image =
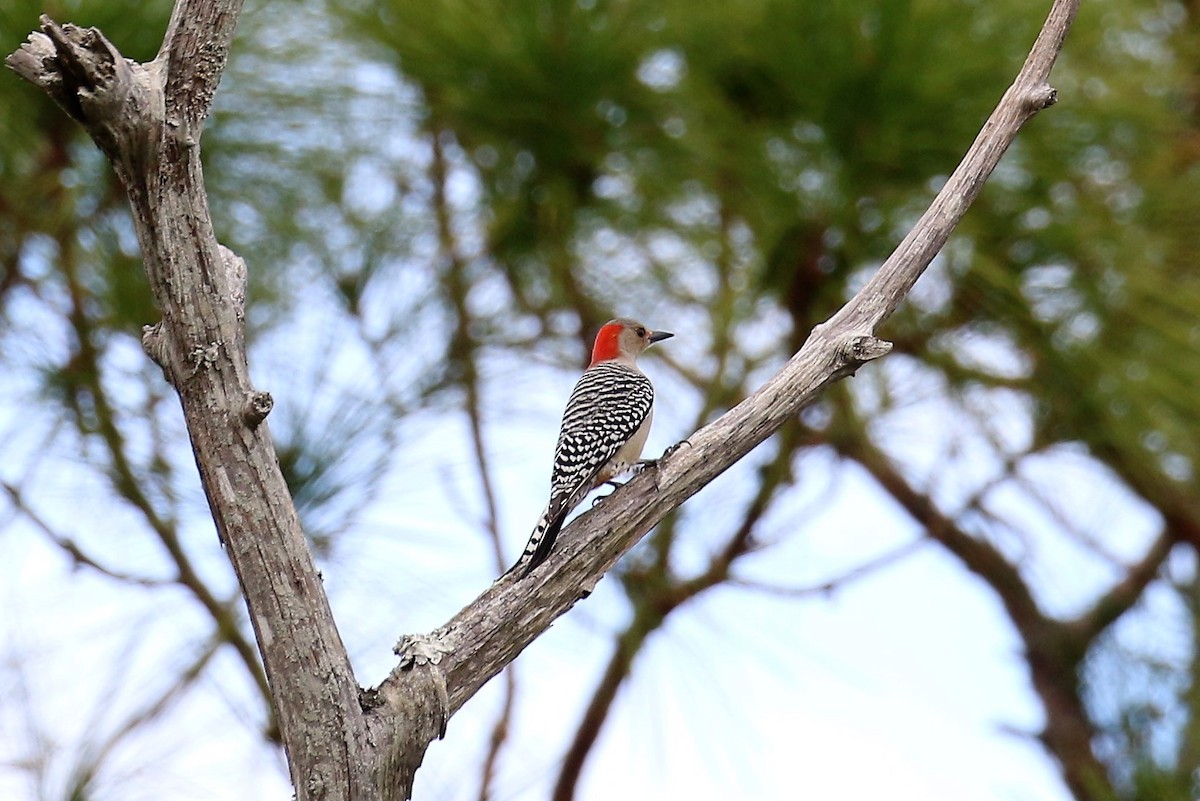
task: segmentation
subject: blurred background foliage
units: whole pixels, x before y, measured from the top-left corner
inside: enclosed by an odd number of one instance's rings
[[[669,436],[680,438],[749,393],[863,282],[914,223],[1014,76],[1042,20],[1046,5],[1008,0],[744,0],[715,4],[589,0],[305,1],[247,6],[203,145],[217,235],[252,266],[248,313],[255,378],[280,401],[270,421],[284,469],[317,553],[330,566],[363,541],[410,482],[446,479],[422,457],[431,431],[456,431],[452,467],[474,472],[471,527],[486,536],[469,587],[503,566],[527,534],[496,498],[514,465],[497,454],[504,430],[535,425],[551,438],[558,399],[531,399],[525,369],[567,387],[598,325],[620,312],[681,334],[653,363]],[[572,797],[588,753],[644,646],[669,617],[717,585],[753,593],[813,574],[789,542],[806,534],[800,490],[849,469],[870,476],[878,503],[901,511],[997,597],[1017,634],[1045,721],[1034,737],[1060,765],[1065,788],[1077,799],[1192,799],[1199,758],[1194,550],[1199,542],[1200,202],[1200,6],[1182,2],[1086,2],[1052,78],[1063,102],[1030,122],[948,246],[882,334],[897,352],[831,392],[736,470],[735,479],[673,514],[619,569],[621,600],[609,605],[612,652],[553,780],[557,798]],[[229,703],[270,739],[263,682],[234,582],[218,556],[175,400],[137,345],[141,327],[155,320],[122,190],[87,137],[42,95],[10,75],[0,77],[0,367],[4,497],[0,552],[22,524],[76,566],[149,599],[174,598],[195,620],[175,635],[184,654],[156,696],[137,699],[48,797],[92,797],[99,766],[122,740],[168,707],[223,653],[259,692]],[[40,14],[99,28],[131,59],[154,57],[171,4],[16,0],[0,9],[0,39],[10,53]],[[398,530],[403,576],[438,540]],[[81,525],[69,509],[104,508],[105,525]],[[502,752],[497,744],[484,761],[484,794]]]

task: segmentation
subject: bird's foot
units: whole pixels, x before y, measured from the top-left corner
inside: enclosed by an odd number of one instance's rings
[[[666,449],[660,459],[665,459],[669,457],[682,447],[685,446],[692,447],[692,443],[686,438],[672,445]]]

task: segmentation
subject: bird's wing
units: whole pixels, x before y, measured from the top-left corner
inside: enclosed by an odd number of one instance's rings
[[[585,372],[578,382],[565,409],[555,454],[551,493],[552,511],[558,501],[564,516],[591,490],[598,473],[636,433],[651,412],[654,396],[653,388],[648,378],[639,371],[618,364],[602,363]]]
[[[565,410],[555,453],[550,502],[535,528],[518,563],[529,557],[521,576],[527,575],[548,556],[567,515],[593,487],[597,475],[635,433],[646,419],[653,405],[653,388],[648,378],[639,371],[615,364],[602,363],[586,371],[577,383]]]

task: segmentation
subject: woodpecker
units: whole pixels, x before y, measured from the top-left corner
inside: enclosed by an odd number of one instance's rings
[[[549,504],[536,525],[521,557],[511,570],[515,570],[528,559],[521,575],[522,579],[546,559],[569,512],[582,501],[588,492],[641,463],[639,459],[651,426],[654,392],[651,383],[636,365],[636,357],[650,345],[673,336],[670,332],[653,330],[633,320],[615,319],[605,324],[597,334],[589,366],[577,382],[564,411],[553,463]]]

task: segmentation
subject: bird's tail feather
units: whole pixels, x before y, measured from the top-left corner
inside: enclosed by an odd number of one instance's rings
[[[528,575],[549,556],[564,522],[566,515],[565,511],[552,516],[552,510],[548,507],[534,530],[522,556],[522,560],[528,558],[528,562],[519,576],[524,579]]]
[[[555,494],[540,518],[531,535],[521,556],[509,572],[517,570],[527,559],[528,561],[519,577],[524,578],[548,557],[568,515],[592,488],[593,484],[590,478],[578,486],[570,495]]]

